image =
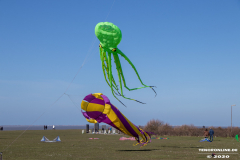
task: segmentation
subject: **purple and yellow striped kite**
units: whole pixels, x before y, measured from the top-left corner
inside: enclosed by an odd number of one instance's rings
[[[110,103],[110,101],[107,96],[106,96],[101,93],[93,93],[95,94],[90,94],[85,97],[82,102],[81,105],[82,110],[86,111],[87,112],[82,112],[83,115],[89,123],[99,123],[103,122],[113,127],[130,136],[135,138],[138,143],[136,145],[140,144],[140,146],[144,146],[145,145],[151,141],[151,137],[150,133],[143,130],[135,125],[126,118],[115,106]],[[142,138],[140,141],[140,137]]]

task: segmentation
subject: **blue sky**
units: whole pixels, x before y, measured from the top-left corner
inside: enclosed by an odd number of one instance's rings
[[[137,0],[101,0],[82,1],[74,0],[69,1],[63,0],[43,0],[39,1],[25,0],[0,0],[0,7],[0,125],[27,125],[32,124],[39,125],[43,124],[68,125],[83,125],[87,123],[80,112],[80,103],[85,96],[91,93],[102,93],[108,96],[111,102],[136,125],[145,125],[150,119],[158,119],[172,125],[192,124],[198,126],[231,126],[231,105],[236,104],[233,108],[233,126],[240,126],[239,116],[240,110],[240,44],[240,1],[208,0],[197,1],[187,0],[173,0],[169,1],[157,0],[153,1]],[[128,100],[121,99],[127,108],[120,104],[113,96],[103,76],[98,48],[99,40],[97,40],[94,31],[96,24],[105,21],[112,22],[120,28],[123,36],[121,42],[118,46],[129,58],[133,62],[145,84],[157,86],[156,90],[157,96],[148,88],[130,92],[125,89],[124,94],[129,97],[145,102],[145,105]],[[120,58],[127,84],[131,88],[142,86],[131,67],[124,59]],[[113,68],[113,75],[117,77],[114,63]],[[58,99],[64,92],[67,94]],[[78,71],[84,62],[83,67]]]

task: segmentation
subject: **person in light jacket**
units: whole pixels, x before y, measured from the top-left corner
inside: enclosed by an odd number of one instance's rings
[[[208,129],[205,129],[204,133],[204,137],[207,138],[208,138],[209,134]]]

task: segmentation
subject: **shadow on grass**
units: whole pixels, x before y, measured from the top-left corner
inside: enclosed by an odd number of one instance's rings
[[[204,148],[202,147],[181,147],[184,148]]]
[[[164,146],[160,146],[162,147],[175,148],[182,148],[178,146],[168,146],[162,145]]]
[[[128,152],[141,151],[149,151],[160,150],[158,149],[144,149],[140,150],[116,150],[121,152],[123,152],[121,151]]]
[[[189,147],[185,147],[173,146],[160,146],[162,147],[175,148],[204,148],[202,147],[193,147],[195,146]]]

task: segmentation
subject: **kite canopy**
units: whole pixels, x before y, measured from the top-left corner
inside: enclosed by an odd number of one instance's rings
[[[238,142],[238,135],[236,135],[235,138]]]
[[[95,34],[99,40],[102,47],[105,47],[109,49],[117,48],[117,45],[121,42],[122,36],[121,30],[115,25],[113,23],[107,22],[101,22],[97,24],[95,28]]]
[[[51,141],[47,138],[44,136],[43,137],[41,140],[41,142],[61,142],[60,137],[58,136],[53,140]]]
[[[205,138],[199,141],[200,142],[213,142],[211,141],[207,138]]]
[[[135,137],[136,140],[140,146],[143,146],[150,142],[151,138],[150,133],[143,130],[135,125],[126,118],[115,106],[110,103],[110,101],[107,96],[106,96],[101,93],[93,93],[95,94],[90,94],[85,97],[82,102],[81,105],[82,110],[86,111],[87,112],[82,112],[83,115],[89,123],[99,123],[103,122],[109,125],[132,137]],[[142,140],[139,139],[141,136]]]

